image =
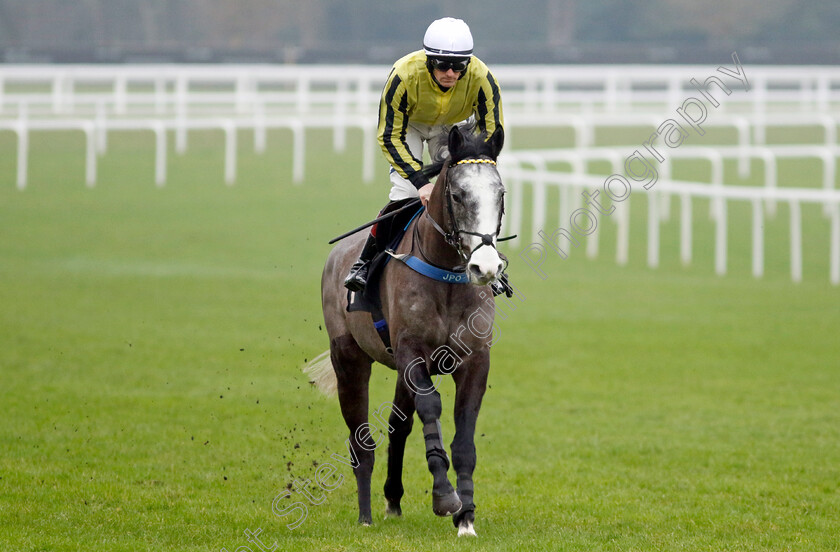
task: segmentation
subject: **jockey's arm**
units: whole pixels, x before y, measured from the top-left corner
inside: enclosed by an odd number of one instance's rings
[[[475,103],[474,112],[478,125],[480,131],[484,131],[489,138],[497,128],[503,127],[504,121],[500,91],[498,83],[492,73],[488,70],[480,87]]]
[[[383,90],[380,106],[378,129],[378,140],[384,155],[389,162],[400,175],[410,181],[418,190],[429,183],[429,179],[421,172],[422,162],[414,157],[404,137],[408,126],[407,104],[408,100],[406,87],[399,75],[394,70],[389,77]]]

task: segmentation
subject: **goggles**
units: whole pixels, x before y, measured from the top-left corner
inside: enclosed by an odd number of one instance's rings
[[[429,62],[432,68],[445,72],[451,69],[456,72],[461,72],[465,71],[470,62],[470,58],[448,58],[429,57]]]

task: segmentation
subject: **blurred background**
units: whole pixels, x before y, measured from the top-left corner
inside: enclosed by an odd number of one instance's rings
[[[620,0],[521,0],[514,2],[499,0],[417,0],[410,5],[382,0],[355,2],[332,0],[141,0],[0,0],[0,60],[7,62],[108,62],[154,62],[389,63],[405,52],[418,48],[427,23],[442,16],[462,17],[472,28],[479,56],[500,63],[716,63],[737,48],[751,63],[806,64],[832,64],[840,53],[840,3],[826,0],[744,0],[722,2],[687,0],[647,0],[639,3]]]

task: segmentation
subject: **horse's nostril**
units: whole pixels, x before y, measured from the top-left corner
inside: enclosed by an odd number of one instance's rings
[[[482,276],[482,272],[476,264],[473,264],[469,265],[469,268],[472,273],[477,276]]]
[[[497,270],[497,274],[501,273],[503,271],[503,267],[504,269],[503,263],[499,263]]]

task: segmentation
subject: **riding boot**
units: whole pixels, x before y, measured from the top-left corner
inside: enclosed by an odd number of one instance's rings
[[[347,276],[344,281],[344,286],[351,291],[359,292],[365,289],[367,281],[370,263],[377,251],[376,239],[374,235],[369,234],[358,260],[352,266]]]

